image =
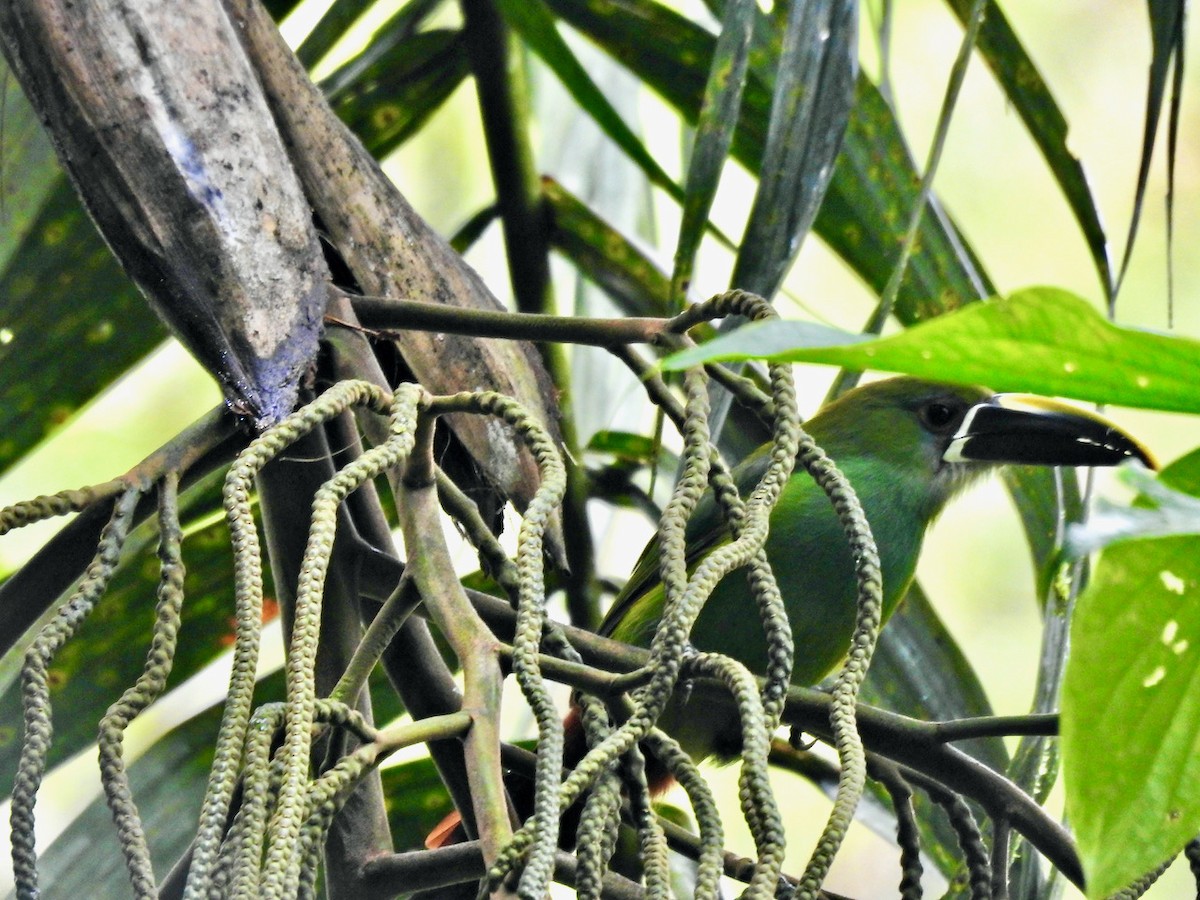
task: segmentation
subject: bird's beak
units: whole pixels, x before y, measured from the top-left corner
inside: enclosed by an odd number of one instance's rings
[[[1045,398],[1028,394],[999,394],[969,409],[943,456],[946,462],[975,462],[1075,466],[1113,466],[1134,458],[1153,470],[1158,465],[1147,449],[1113,423],[1098,414]]]

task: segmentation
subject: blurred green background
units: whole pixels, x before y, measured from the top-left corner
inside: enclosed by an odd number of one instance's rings
[[[1033,284],[1057,285],[1100,299],[1094,269],[1071,216],[1036,149],[978,58],[967,76],[935,187],[1002,291]],[[1121,248],[1133,201],[1150,46],[1144,4],[1117,0],[1010,0],[1002,5],[1070,122],[1071,147],[1085,164],[1114,245]],[[998,714],[1026,712],[1036,672],[1040,628],[1032,573],[1015,513],[999,484],[992,480],[950,509],[930,535],[918,575],[982,678]],[[81,413],[68,420],[31,455],[0,478],[0,505],[42,493],[103,480],[126,469],[220,399],[214,383],[171,341]],[[386,169],[416,208],[445,235],[492,197],[473,87],[469,79],[418,135],[386,161]],[[962,30],[941,0],[907,0],[896,5],[890,74],[893,97],[915,158],[924,159]],[[1195,67],[1184,91],[1175,198],[1175,328],[1183,334],[1200,335],[1200,261],[1192,249],[1200,242],[1200,137]],[[783,315],[819,318],[852,331],[861,328],[876,300],[815,237],[809,237],[786,283]],[[1164,126],[1136,250],[1116,308],[1119,322],[1155,329],[1167,328]],[[683,141],[676,117],[652,94],[622,94],[621,72],[592,52],[595,79],[611,87],[615,102],[640,125],[650,149],[669,172],[678,176]],[[613,179],[638,178],[625,158],[605,147],[587,120],[534,65],[539,102],[562,113],[540,136],[540,169],[551,172],[563,141],[593,142],[611,163]],[[877,838],[863,829],[851,837],[826,886],[859,897],[888,896],[899,877]],[[1144,440],[1164,462],[1200,442],[1200,426],[1188,418],[1112,409],[1109,414]],[[790,775],[778,779],[784,809],[792,811],[788,871],[801,868],[826,812],[815,790]],[[601,543],[600,571],[621,579],[653,526],[639,517],[604,509],[594,513],[609,532]],[[727,233],[738,234],[753,195],[753,179],[730,164],[712,217]],[[508,284],[498,227],[492,227],[467,256],[496,293],[504,299]],[[710,242],[695,280],[695,295],[706,296],[726,287],[733,257]],[[48,537],[52,525],[16,532],[0,540],[0,572],[12,571]],[[657,192],[652,198],[656,256],[668,264],[677,225],[677,206]],[[398,4],[379,3],[317,71],[317,77],[335,68]],[[329,3],[312,0],[284,23],[285,34],[295,46]],[[830,369],[801,371],[803,411],[813,411],[833,375]],[[608,421],[642,413],[640,397],[627,384],[613,384]],[[861,56],[873,77],[880,71],[872,25],[880,4],[865,4]],[[1148,896],[1158,899],[1193,894],[1186,867],[1178,865]],[[731,848],[745,852],[752,846],[731,815],[727,823]],[[713,773],[731,798],[737,794],[734,769]],[[558,296],[571,297],[574,276],[563,268]],[[698,2],[678,4],[692,15],[704,7]],[[1108,478],[1100,477],[1100,492],[1114,492]]]

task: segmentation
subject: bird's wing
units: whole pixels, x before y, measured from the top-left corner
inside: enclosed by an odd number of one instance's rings
[[[600,634],[610,636],[619,625],[626,622],[634,607],[649,594],[656,591],[660,594],[661,541],[656,534],[648,543],[639,558],[629,579],[605,617],[599,629]],[[690,573],[696,563],[714,549],[730,540],[729,530],[710,490],[702,496],[687,525],[685,562]],[[757,483],[769,463],[769,454],[759,449],[733,471],[735,482],[743,495]],[[650,618],[656,622],[660,615],[662,599],[660,595]]]
[[[626,621],[633,607],[641,601],[651,592],[660,589],[661,543],[657,535],[645,547],[630,577],[600,626],[599,633],[603,635],[611,635],[617,626]],[[685,559],[689,572],[710,550],[729,541],[729,530],[723,526],[714,528],[697,540],[689,539]],[[655,611],[654,618],[658,618],[659,612]]]

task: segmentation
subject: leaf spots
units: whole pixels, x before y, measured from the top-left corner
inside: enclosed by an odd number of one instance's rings
[[[41,237],[43,245],[47,247],[52,247],[61,243],[72,228],[72,222],[68,219],[59,219],[46,225],[42,232]]]
[[[86,333],[85,337],[86,343],[94,345],[104,343],[111,339],[115,332],[115,326],[111,320],[101,320],[93,325]]]
[[[1169,592],[1182,596],[1187,590],[1187,583],[1181,578],[1173,572],[1164,569],[1159,574],[1159,578],[1163,585]],[[1177,623],[1173,621],[1168,622],[1168,627],[1174,624],[1177,628]]]

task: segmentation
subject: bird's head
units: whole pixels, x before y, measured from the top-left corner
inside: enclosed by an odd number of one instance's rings
[[[828,406],[810,423],[818,440],[837,461],[839,452],[870,456],[883,463],[892,478],[908,481],[921,493],[927,519],[932,519],[952,496],[989,468],[1005,463],[1056,466],[1110,466],[1134,459],[1154,469],[1154,458],[1136,440],[1099,414],[1035,395],[995,393],[984,387],[947,385],[909,377],[899,377],[862,385]]]

